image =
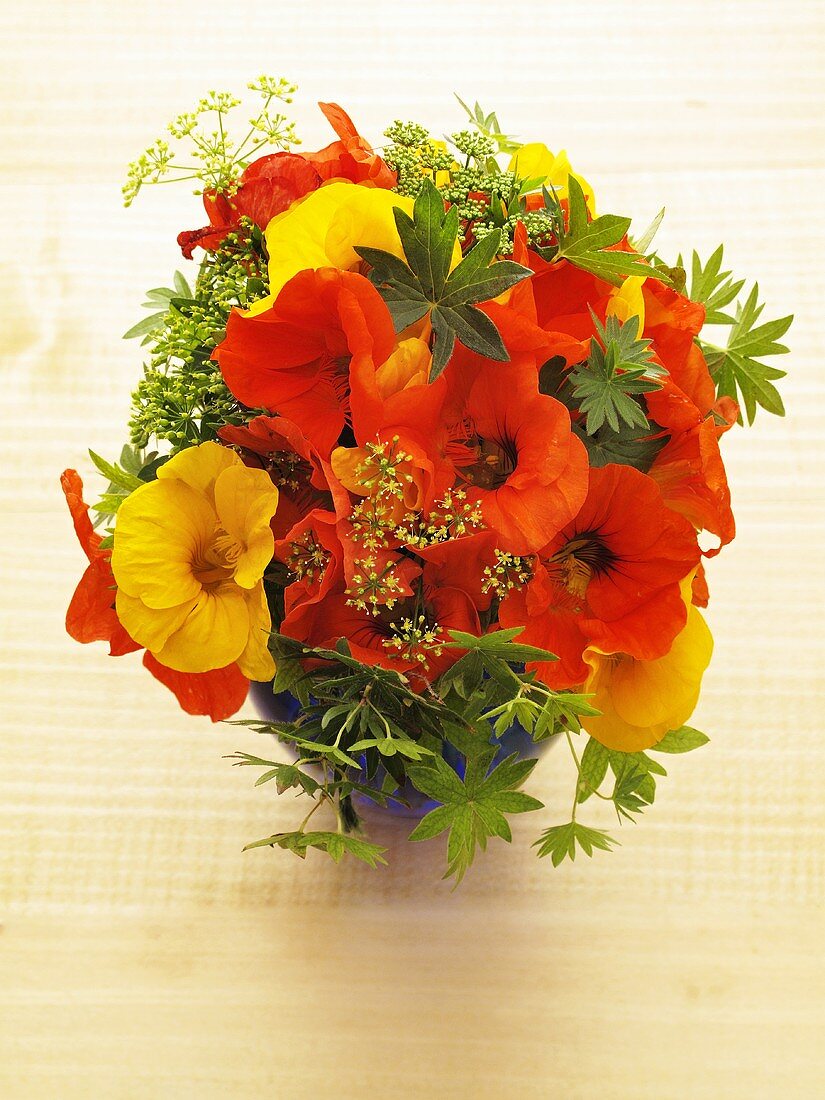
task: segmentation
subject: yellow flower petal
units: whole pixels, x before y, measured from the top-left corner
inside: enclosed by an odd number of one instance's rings
[[[141,600],[151,608],[171,608],[199,596],[201,585],[193,574],[192,563],[198,557],[200,550],[213,537],[216,516],[207,499],[182,482],[157,480],[135,490],[123,503],[118,511],[112,558],[112,567],[118,589]]]
[[[204,589],[181,626],[169,636],[165,644],[155,655],[162,664],[177,671],[188,672],[203,672],[223,667],[236,661],[245,650],[249,637],[249,614],[244,592],[232,583],[226,583],[209,590]]]
[[[588,733],[607,747],[625,752],[641,751],[654,745],[670,730],[678,728],[688,720],[698,700],[702,676],[710,660],[713,646],[711,634],[700,612],[694,607],[690,607],[686,626],[675,639],[670,651],[663,657],[653,661],[640,661],[623,654],[604,654],[593,648],[586,650],[584,656],[592,671],[583,689],[594,696],[591,703],[603,713],[598,717],[584,717],[582,723]]]
[[[584,178],[573,171],[565,149],[554,155],[544,143],[529,143],[520,147],[512,156],[509,169],[522,179],[543,179],[545,186],[552,186],[559,198],[567,198],[568,177],[572,174],[582,188],[590,215],[595,217],[596,211],[593,188]]]
[[[643,333],[645,320],[645,308],[642,287],[647,278],[638,276],[627,276],[621,286],[613,290],[606,311],[607,316],[616,316],[620,322],[625,323],[632,317],[638,317],[638,328],[635,338],[639,339]]]
[[[225,470],[240,463],[240,458],[233,451],[214,442],[207,442],[195,447],[186,448],[178,453],[158,469],[158,480],[179,479],[195,490],[211,497],[217,477]]]
[[[375,379],[380,396],[385,399],[409,386],[426,384],[429,379],[432,357],[428,342],[415,336],[399,341],[395,350],[376,372]]]
[[[268,638],[271,627],[271,619],[262,582],[248,593],[247,600],[247,607],[249,615],[249,628],[247,645],[237,660],[241,672],[250,679],[263,682],[274,677],[276,669],[275,663],[268,648]]]
[[[368,494],[368,490],[363,484],[361,478],[367,476],[364,471],[367,466],[369,455],[366,449],[361,447],[338,447],[332,452],[330,461],[334,475],[348,491],[363,497]]]
[[[181,627],[196,604],[197,597],[175,606],[164,608],[150,608],[141,600],[128,595],[125,591],[119,589],[116,596],[116,612],[121,624],[133,640],[153,653],[160,651],[170,636]]]
[[[250,307],[248,315],[254,316],[270,308],[284,284],[301,270],[332,266],[346,271],[357,267],[361,261],[353,249],[355,245],[383,249],[400,258],[403,254],[393,215],[395,207],[412,213],[413,200],[382,188],[372,188],[338,180],[316,190],[270,221],[265,232],[269,260],[268,267],[270,294]]]
[[[270,522],[277,509],[278,492],[265,470],[249,468],[241,463],[223,471],[217,478],[214,488],[215,505],[220,523],[224,530],[235,542],[238,548],[234,577],[236,583],[246,589],[252,588],[261,578],[273,555],[274,543]]]

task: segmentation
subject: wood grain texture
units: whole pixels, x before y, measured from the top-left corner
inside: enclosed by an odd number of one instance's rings
[[[269,3],[245,12],[214,3],[1,3],[0,24],[6,55],[0,75],[0,196],[6,216],[0,260],[0,378],[3,384],[0,491],[3,512],[0,801],[0,1096],[11,1098],[319,1097],[618,1098],[817,1097],[825,1092],[823,924],[825,807],[823,529],[823,396],[820,312],[824,294],[825,22],[821,2],[525,3],[510,11],[494,3]],[[294,821],[295,807],[228,766],[221,754],[259,747],[247,733],[186,718],[132,657],[114,661],[63,636],[63,612],[83,565],[56,484],[66,464],[92,475],[84,450],[117,451],[139,367],[138,349],[118,337],[135,320],[141,293],[180,265],[173,237],[202,219],[186,187],[150,190],[126,213],[118,200],[124,164],[209,86],[238,88],[260,71],[288,74],[302,85],[294,113],[309,149],[328,141],[314,99],[339,99],[373,138],[390,118],[415,115],[439,132],[461,124],[452,90],[494,106],[511,130],[562,148],[595,185],[601,205],[646,222],[666,202],[661,250],[711,249],[723,238],[734,271],[758,278],[773,315],[796,311],[784,390],[789,416],[725,438],[739,536],[709,568],[716,652],[695,722],[714,736],[709,749],[673,762],[659,801],[616,853],[554,871],[528,848],[540,822],[518,821],[513,849],[493,848],[455,895],[440,883],[438,846],[406,846],[402,824],[374,822],[392,863],[380,872],[240,847]],[[547,822],[565,813],[572,779],[563,753],[549,753],[535,775]]]

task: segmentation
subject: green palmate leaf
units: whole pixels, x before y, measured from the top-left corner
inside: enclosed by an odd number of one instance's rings
[[[326,852],[336,863],[340,862],[344,855],[349,855],[360,860],[373,868],[380,864],[386,864],[383,854],[386,848],[349,834],[330,832],[309,832],[297,831],[276,834],[246,845],[244,851],[265,846],[278,847],[290,851],[304,859],[308,849],[313,848]]]
[[[646,254],[650,247],[663,220],[665,213],[665,208],[663,207],[654,218],[647,228],[638,239],[631,242],[636,252],[640,254]]]
[[[664,270],[653,268],[637,253],[611,249],[623,240],[630,225],[630,219],[616,215],[604,215],[589,221],[585,197],[580,184],[571,173],[568,179],[568,196],[569,208],[566,231],[563,227],[563,219],[559,218],[559,238],[556,256],[564,259],[599,278],[618,286],[629,276],[646,277],[669,283],[669,278]],[[553,199],[545,193],[545,202],[553,203]]]
[[[395,329],[399,332],[430,313],[435,338],[431,381],[444,370],[457,342],[490,359],[506,361],[508,356],[497,329],[489,317],[475,306],[493,299],[532,274],[530,269],[511,261],[495,261],[501,234],[496,229],[478,242],[451,272],[458,234],[458,213],[455,207],[445,210],[443,198],[430,179],[426,179],[415,201],[412,218],[396,207],[394,215],[406,262],[382,250],[356,247],[356,251],[371,267],[370,278],[379,289],[393,318]]]
[[[723,248],[721,244],[704,265],[695,251],[692,256],[690,298],[705,305],[706,325],[730,325],[730,333],[726,346],[722,347],[703,339],[697,340],[704,353],[719,396],[731,397],[744,407],[749,425],[753,423],[758,405],[776,415],[784,415],[784,406],[773,382],[785,376],[785,372],[761,362],[764,357],[788,353],[788,348],[779,341],[789,328],[794,317],[788,316],[757,325],[764,307],[759,302],[758,283],[753,287],[744,303],[737,303],[733,314],[727,311],[744,286],[744,280],[733,280],[730,271],[722,270]]]
[[[472,109],[454,92],[456,99],[467,115],[471,123],[485,136],[495,142],[499,152],[504,153],[512,153],[521,147],[521,143],[501,132],[501,128],[495,112],[485,113],[477,101]]]
[[[603,831],[584,826],[576,821],[571,821],[566,824],[552,827],[545,831],[533,845],[538,848],[539,857],[550,856],[553,866],[559,866],[566,858],[575,861],[577,846],[590,858],[594,849],[610,851],[612,846],[619,843]]]
[[[93,525],[98,526],[105,517],[115,516],[123,503],[132,492],[143,484],[156,478],[158,468],[169,458],[154,452],[147,454],[142,450],[126,443],[121,451],[119,464],[109,463],[93,453],[89,452],[98,470],[109,478],[109,483],[97,502],[90,507],[97,514]]]
[[[486,708],[486,717],[496,722],[496,731],[501,732],[514,721],[519,721],[528,730],[533,729],[550,698],[554,701],[553,693],[531,686],[532,675],[524,676],[514,671],[514,666],[520,668],[525,662],[546,662],[558,660],[556,655],[537,647],[519,644],[513,640],[524,628],[509,628],[478,637],[459,631],[449,631],[452,641],[447,645],[468,650],[442,677],[441,684],[444,690],[454,689],[462,699],[469,700],[474,694],[482,704],[492,698],[494,690],[499,692],[499,698]],[[541,727],[545,732],[541,736],[549,736],[556,728],[551,728],[554,715],[548,712],[547,720]],[[488,686],[481,692],[482,682]]]
[[[419,791],[443,804],[423,818],[408,838],[413,841],[429,839],[449,829],[446,877],[454,875],[459,882],[473,861],[477,847],[485,850],[488,839],[498,837],[509,842],[513,838],[506,815],[527,812],[542,808],[543,804],[536,799],[518,790],[534,767],[536,760],[519,760],[512,755],[487,774],[495,748],[481,751],[468,761],[465,779],[461,780],[454,770],[440,757],[434,757],[425,765],[409,769],[410,778]]]
[[[759,291],[756,283],[744,304],[738,305],[727,344],[724,348],[700,341],[719,396],[728,396],[744,404],[749,425],[754,422],[757,405],[776,415],[783,416],[785,411],[781,397],[772,382],[785,376],[786,372],[760,362],[763,357],[788,353],[788,347],[778,342],[792,324],[792,315],[757,325],[764,306],[758,302]]]
[[[532,731],[534,742],[542,741],[563,729],[578,733],[581,729],[580,717],[599,716],[602,712],[590,704],[591,696],[568,692],[549,693],[545,700],[542,713]]]
[[[591,706],[587,697],[571,693],[553,692],[533,680],[533,674],[526,672],[515,678],[518,689],[515,694],[506,695],[504,701],[483,711],[483,718],[492,722],[496,736],[501,736],[515,724],[519,724],[537,742],[543,741],[565,729],[580,731],[580,718],[585,715],[597,715],[601,713]]]
[[[518,664],[530,661],[555,661],[559,658],[550,651],[529,645],[517,643],[513,640],[523,632],[523,626],[494,631],[481,637],[455,630],[448,630],[452,642],[447,643],[447,648],[459,648],[477,652],[490,657],[498,658],[512,664]]]
[[[678,729],[670,731],[658,743],[651,747],[651,751],[672,754],[679,754],[691,751],[708,743],[709,739],[707,735],[689,726],[683,726]]]
[[[378,737],[365,738],[350,746],[350,752],[361,752],[373,747],[383,756],[392,756],[399,755],[414,761],[419,761],[426,756],[432,755],[432,751],[408,738],[391,736],[382,738]]]
[[[655,776],[666,776],[667,772],[658,762],[652,759],[643,752],[624,753],[613,750],[607,750],[609,766],[615,777],[615,782],[612,797],[619,819],[633,820],[633,815],[641,813],[654,802],[656,789]]]
[[[620,423],[618,431],[614,431],[609,425],[605,424],[591,436],[579,424],[573,423],[573,430],[587,447],[590,467],[602,467],[611,463],[629,465],[645,473],[649,471],[656,457],[667,442],[668,437],[651,423],[645,428]]]
[[[98,513],[96,522],[106,517],[110,517],[116,515],[122,504],[130,494],[127,490],[120,489],[112,492],[104,492],[96,503],[91,506],[91,510]]]
[[[93,524],[98,527],[105,518],[115,516],[123,503],[134,490],[141,487],[148,478],[139,476],[144,472],[144,463],[141,452],[127,445],[122,449],[120,465],[106,461],[90,449],[89,454],[96,467],[108,480],[108,485],[96,503],[91,506],[92,512],[96,513]]]
[[[605,423],[617,434],[622,423],[631,428],[648,430],[648,419],[636,396],[660,388],[663,369],[653,362],[649,340],[637,338],[638,318],[633,317],[623,324],[614,316],[608,317],[603,325],[591,311],[596,332],[587,363],[577,365],[570,373],[573,397],[586,417],[585,428],[588,435],[594,435]]]
[[[314,795],[318,792],[322,785],[313,777],[296,764],[292,764],[268,760],[243,752],[237,752],[227,757],[233,760],[236,766],[247,766],[262,767],[266,769],[256,780],[255,786],[259,786],[274,779],[279,794],[288,789],[297,788],[310,795]]]
[[[107,478],[112,486],[116,486],[131,491],[141,487],[144,483],[136,474],[131,473],[115,463],[110,463],[89,449],[89,455],[97,469]]]
[[[710,325],[719,324],[734,324],[734,318],[723,310],[736,299],[746,280],[733,280],[730,271],[722,271],[723,253],[723,245],[719,244],[704,266],[695,250],[692,255],[690,299],[703,304],[706,310],[705,323]],[[682,267],[682,256],[677,259],[678,266]]]
[[[606,776],[609,762],[609,754],[606,748],[594,739],[590,738],[586,746],[580,762],[580,767],[577,800],[580,804],[584,802],[599,789]]]

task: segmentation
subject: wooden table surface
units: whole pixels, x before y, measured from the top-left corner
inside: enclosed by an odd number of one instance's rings
[[[353,1097],[568,1098],[820,1097],[825,1094],[823,699],[823,303],[825,299],[824,8],[819,2],[547,3],[355,4],[81,3],[1,0],[0,313],[2,560],[2,736],[0,764],[0,1096],[7,1098]],[[440,882],[438,845],[405,845],[403,824],[374,824],[392,859],[381,872],[241,846],[293,822],[295,807],[226,763],[221,754],[260,747],[252,733],[185,717],[132,657],[116,661],[63,636],[64,609],[83,565],[56,483],[66,464],[92,476],[85,448],[117,454],[140,364],[139,348],[119,337],[138,317],[143,289],[165,283],[180,260],[173,237],[203,220],[187,187],[150,190],[125,212],[118,193],[126,162],[209,87],[240,88],[261,70],[289,75],[302,85],[294,112],[309,149],[328,140],[313,101],[337,98],[374,139],[391,118],[417,116],[437,132],[461,126],[452,90],[496,108],[510,130],[567,150],[606,208],[633,215],[641,227],[666,203],[660,249],[709,251],[723,238],[735,272],[759,279],[772,316],[796,311],[784,390],[789,415],[728,436],[726,453],[740,535],[710,567],[716,652],[694,723],[714,737],[707,750],[674,760],[658,801],[641,824],[622,829],[620,850],[555,870],[528,848],[540,821],[518,821],[512,851],[495,845],[455,895]],[[562,750],[541,762],[535,784],[549,823],[565,812],[571,776]]]

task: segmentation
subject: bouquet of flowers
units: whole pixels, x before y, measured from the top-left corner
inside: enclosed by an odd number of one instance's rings
[[[297,828],[255,841],[305,855],[309,848],[381,864],[385,849],[364,837],[358,810],[369,802],[419,815],[411,841],[448,833],[447,872],[459,879],[490,837],[511,840],[510,816],[543,808],[523,787],[544,743],[567,742],[575,775],[569,821],[547,825],[535,844],[554,864],[613,845],[612,835],[578,820],[590,797],[611,803],[621,823],[645,811],[665,770],[654,754],[685,753],[708,740],[689,725],[713,642],[700,610],[709,601],[705,565],[735,534],[720,441],[758,409],[784,414],[774,382],[785,373],[762,361],[781,352],[791,317],[764,322],[758,292],[723,269],[723,252],[668,264],[651,247],[663,210],[645,232],[630,234],[630,218],[598,212],[594,190],[561,153],[502,134],[496,115],[463,105],[469,122],[445,143],[414,122],[393,122],[379,156],[335,103],[320,105],[337,138],[318,152],[299,154],[294,129],[280,109],[296,90],[285,81],[264,77],[248,86],[263,98],[246,136],[232,141],[229,120],[240,100],[214,91],[169,126],[170,140],[157,140],[129,169],[127,206],[145,183],[195,179],[209,223],[177,237],[185,259],[199,261],[196,276],[147,293],[148,315],[125,335],[141,339],[148,359],[133,398],[129,442],[117,463],[89,454],[108,484],[89,512],[77,471],[66,470],[62,485],[88,565],[67,611],[67,630],[79,641],[105,640],[113,657],[142,650],[145,667],[192,713],[227,720],[246,700],[250,682],[267,685],[261,718],[243,723],[290,746],[287,762],[237,752],[234,762],[262,769],[258,782],[298,794],[310,808]],[[322,806],[331,812],[322,829],[309,820]]]

